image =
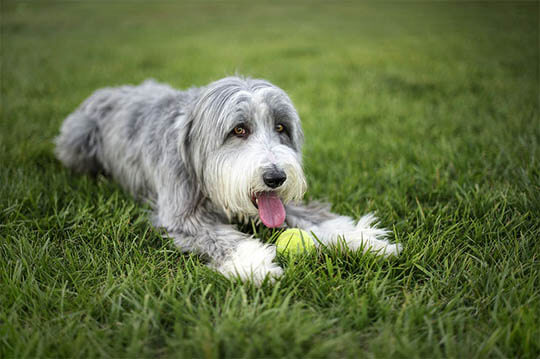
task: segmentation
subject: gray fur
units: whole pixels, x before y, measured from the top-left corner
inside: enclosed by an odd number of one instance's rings
[[[153,204],[155,208],[154,224],[165,228],[182,249],[203,253],[214,260],[220,260],[235,247],[236,242],[248,237],[238,231],[228,222],[226,214],[212,203],[204,189],[204,167],[200,165],[207,160],[207,154],[218,150],[226,140],[226,136],[237,121],[251,122],[255,109],[250,100],[256,90],[267,88],[273,90],[266,95],[267,104],[284,116],[289,115],[292,134],[290,141],[295,151],[300,152],[303,136],[298,118],[290,101],[282,91],[265,81],[232,77],[215,82],[207,87],[180,91],[150,80],[138,86],[125,86],[98,90],[66,119],[56,140],[56,156],[67,166],[79,172],[93,172],[101,171],[111,176],[132,194]],[[237,113],[232,116],[223,112],[230,109],[227,100],[235,100]],[[240,92],[244,92],[241,97],[235,98]]]
[[[257,220],[257,211],[250,198],[255,191],[268,191],[261,178],[265,170],[278,169],[287,172],[287,181],[275,191],[287,206],[287,225],[309,230],[339,217],[320,205],[295,205],[302,197],[306,187],[301,165],[303,134],[298,115],[288,96],[281,89],[263,80],[228,77],[203,87],[180,91],[150,80],[138,85],[99,89],[65,120],[56,141],[56,156],[68,167],[78,172],[96,173],[102,172],[112,177],[134,196],[150,203],[154,209],[153,224],[163,227],[181,250],[195,252],[208,257],[212,267],[219,269],[233,254],[239,244],[252,239],[235,228],[235,221]],[[248,141],[231,135],[232,128],[240,124],[247,126],[252,132]],[[287,130],[284,134],[274,131],[277,122],[284,124]]]

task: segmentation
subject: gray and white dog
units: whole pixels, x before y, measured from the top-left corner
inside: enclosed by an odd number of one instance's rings
[[[274,261],[275,248],[239,231],[235,225],[253,220],[260,221],[268,227],[297,227],[314,234],[323,245],[332,245],[343,240],[350,250],[371,250],[384,255],[397,255],[401,250],[400,244],[391,244],[384,239],[390,231],[374,227],[377,219],[369,213],[356,222],[351,218],[331,213],[328,206],[317,203],[302,204],[301,200],[306,189],[301,154],[303,135],[299,117],[291,101],[285,92],[268,81],[236,77],[227,77],[203,87],[180,91],[151,80],[135,86],[99,89],[64,121],[56,141],[56,155],[66,166],[79,172],[104,173],[111,176],[135,197],[149,202],[154,210],[153,225],[164,228],[181,250],[200,254],[207,258],[211,267],[228,277],[239,277],[259,284],[267,277],[278,277],[283,271]]]

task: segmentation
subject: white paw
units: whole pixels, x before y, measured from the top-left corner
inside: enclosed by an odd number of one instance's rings
[[[216,265],[211,266],[224,275],[229,278],[239,278],[245,281],[250,281],[259,286],[267,277],[272,281],[283,274],[283,269],[273,262],[276,255],[275,247],[270,245],[265,245],[255,240],[246,240],[241,242],[233,253],[224,261]]]
[[[367,214],[360,219],[356,225],[347,217],[341,217],[337,223],[331,223],[325,222],[323,237],[325,237],[326,244],[337,244],[341,242],[345,244],[348,249],[353,250],[363,249],[365,251],[370,251],[386,257],[391,256],[397,256],[402,250],[402,244],[393,244],[385,240],[391,231],[381,228],[376,228],[377,220],[375,216],[371,214]]]
[[[395,256],[399,255],[402,250],[402,244],[392,244],[385,240],[377,239],[367,236],[362,233],[352,234],[345,238],[349,249],[356,250],[361,248],[366,252],[372,252],[379,255],[386,257]]]

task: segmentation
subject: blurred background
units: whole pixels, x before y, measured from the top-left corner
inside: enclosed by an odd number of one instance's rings
[[[345,147],[352,153],[369,157],[372,152],[382,163],[407,154],[418,160],[415,154],[425,148],[419,141],[436,141],[441,146],[462,146],[440,140],[451,134],[481,136],[489,127],[502,137],[512,136],[524,131],[538,98],[538,2],[361,2],[222,2],[67,1],[53,2],[4,1],[2,11],[2,133],[6,151],[12,151],[27,140],[46,143],[55,135],[62,119],[97,88],[130,83],[135,84],[151,77],[179,88],[203,85],[230,74],[266,78],[288,92],[299,110],[307,134],[306,153],[308,166],[316,171],[309,158],[315,154],[325,160],[338,161]],[[359,159],[350,166],[367,169]],[[323,178],[332,174],[321,168]],[[346,175],[348,168],[335,168]],[[373,149],[375,139],[380,150]],[[326,184],[336,182],[330,177]]]

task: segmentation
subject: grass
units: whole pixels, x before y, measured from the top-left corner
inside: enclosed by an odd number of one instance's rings
[[[337,3],[311,2],[235,3],[50,2],[2,1],[2,64],[0,142],[0,357],[431,357],[510,357],[533,358],[540,356],[540,166],[538,2],[459,2]],[[271,80],[290,94],[301,116],[306,135],[305,170],[309,179],[307,198],[331,201],[335,211],[356,217],[373,210],[404,247],[403,255],[392,261],[372,256],[326,249],[292,262],[279,258],[287,272],[275,285],[256,286],[231,282],[206,268],[199,257],[181,254],[147,222],[145,210],[110,180],[73,175],[54,159],[51,142],[65,117],[96,88],[155,78],[181,88],[206,83],[235,72]],[[259,228],[257,235],[267,242],[273,233]]]

